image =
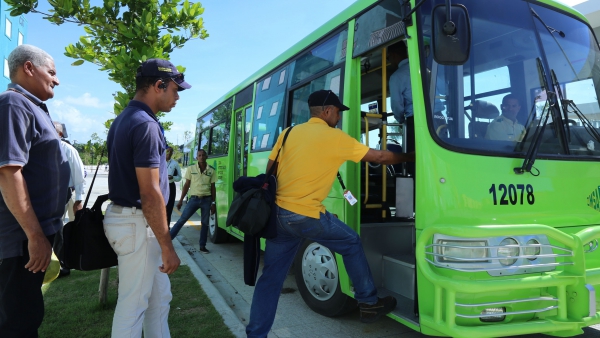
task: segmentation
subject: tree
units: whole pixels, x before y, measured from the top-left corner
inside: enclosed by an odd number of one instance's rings
[[[90,140],[82,146],[82,151],[80,151],[80,156],[84,164],[89,165],[97,165],[99,159],[103,163],[108,163],[107,152],[105,148],[106,143],[104,139],[100,138],[96,133],[93,133]],[[98,157],[102,154],[102,159]]]
[[[83,25],[87,35],[80,37],[79,41],[64,48],[66,56],[77,59],[72,65],[77,66],[87,61],[98,66],[101,71],[107,71],[109,79],[121,85],[124,92],[115,92],[114,114],[118,116],[135,94],[135,77],[132,73],[143,61],[153,58],[169,59],[172,51],[176,48],[182,48],[187,41],[198,38],[203,39],[209,36],[203,26],[202,16],[204,9],[200,3],[191,3],[187,0],[180,2],[176,0],[163,0],[161,4],[155,0],[103,0],[103,6],[90,6],[90,0],[48,0],[51,7],[50,13],[44,13],[37,10],[38,0],[4,0],[9,5],[10,15],[17,16],[31,12],[42,14],[45,19],[56,25],[61,25],[67,22]],[[168,130],[172,122],[164,122],[163,127]],[[113,118],[104,123],[109,128]],[[186,68],[178,66],[179,72],[184,72]]]

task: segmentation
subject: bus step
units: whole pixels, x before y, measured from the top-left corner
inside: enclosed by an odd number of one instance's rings
[[[378,297],[382,297],[391,296],[395,297],[397,301],[396,309],[392,311],[392,315],[399,317],[408,321],[415,325],[420,326],[418,317],[415,312],[414,300],[403,296],[402,295],[384,288],[377,288]]]
[[[415,286],[415,259],[414,255],[408,254],[393,254],[391,255],[383,255],[382,274],[383,272],[383,285],[386,289],[399,294],[409,299],[414,300]]]

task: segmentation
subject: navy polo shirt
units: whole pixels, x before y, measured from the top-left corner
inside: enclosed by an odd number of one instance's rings
[[[70,172],[68,161],[61,149],[60,140],[49,115],[38,106],[43,102],[18,85],[12,83],[7,86],[20,92],[7,91],[0,94],[0,167],[11,166],[22,166],[22,174],[26,183],[32,207],[45,235],[54,235],[63,225],[62,218],[65,208]],[[25,233],[5,203],[4,198],[0,194],[0,259],[14,257],[23,255],[23,241],[27,239]]]
[[[109,130],[107,140],[108,158],[110,169],[108,178],[109,198],[112,202],[120,206],[141,208],[140,191],[135,168],[159,168],[159,178],[160,188],[166,206],[169,195],[169,191],[165,150],[166,144],[162,128],[150,108],[146,104],[132,99],[129,104],[113,122]]]

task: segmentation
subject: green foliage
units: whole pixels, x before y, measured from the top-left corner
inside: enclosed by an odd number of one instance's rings
[[[108,163],[107,151],[105,148],[105,140],[101,138],[95,133],[93,133],[90,140],[87,141],[87,143],[78,143],[73,145],[77,150],[84,165],[97,165],[99,160],[103,163]],[[102,159],[99,156],[103,153]]]
[[[101,6],[92,6],[89,0],[47,0],[51,7],[50,13],[43,13],[37,10],[38,0],[4,0],[9,6],[11,15],[16,16],[30,12],[43,14],[44,18],[54,24],[59,25],[69,22],[84,26],[86,36],[81,36],[78,42],[68,45],[65,49],[65,55],[77,60],[71,64],[76,66],[89,62],[99,66],[101,71],[107,71],[109,79],[121,85],[124,91],[114,93],[114,112],[117,116],[135,95],[135,71],[142,62],[151,58],[169,59],[172,51],[176,48],[182,48],[187,41],[194,39],[204,39],[208,37],[201,16],[205,11],[199,2],[193,3],[188,1],[166,0],[159,2],[155,0],[103,0]],[[171,126],[169,121],[163,124],[166,130]],[[184,72],[185,68],[178,66],[179,72]],[[108,128],[113,120],[109,120],[105,124]]]
[[[177,145],[171,142],[167,141],[167,144],[173,148],[173,152],[172,159],[179,161],[179,160],[183,155],[179,148],[179,145]]]

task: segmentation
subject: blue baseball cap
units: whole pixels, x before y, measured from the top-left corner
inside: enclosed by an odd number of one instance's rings
[[[138,69],[135,77],[157,77],[165,79],[169,78],[179,86],[178,90],[180,91],[191,88],[191,85],[184,81],[184,74],[180,73],[174,65],[167,60],[154,58],[156,59],[149,59],[142,63]]]

